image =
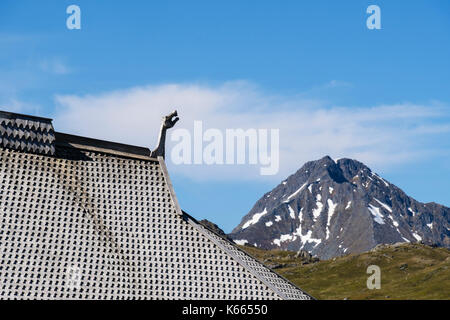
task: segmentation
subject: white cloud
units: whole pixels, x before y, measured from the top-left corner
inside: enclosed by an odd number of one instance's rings
[[[43,113],[41,112],[42,108],[39,105],[26,102],[26,101],[19,100],[15,98],[6,98],[5,100],[0,101],[0,110],[4,111],[20,113],[27,114],[36,115],[38,116]]]
[[[70,69],[61,59],[57,58],[52,58],[54,59],[48,59],[40,61],[38,65],[41,70],[45,72],[54,74],[59,75],[63,75],[68,74],[72,71]]]
[[[436,151],[428,145],[431,140],[450,131],[449,121],[435,124],[434,120],[444,115],[448,118],[447,109],[437,104],[419,105],[406,103],[362,108],[329,106],[319,100],[307,100],[296,97],[270,95],[246,82],[232,82],[217,86],[197,84],[169,84],[138,87],[85,96],[61,95],[56,97],[57,108],[54,124],[56,130],[98,138],[151,147],[155,146],[161,117],[174,109],[178,110],[181,119],[176,127],[192,130],[194,120],[203,120],[204,130],[211,128],[280,128],[280,173],[273,179],[278,180],[298,169],[304,162],[329,155],[335,158],[348,157],[357,159],[378,170],[394,165],[416,160]],[[259,166],[194,165],[174,166],[167,157],[170,170],[193,178],[208,179],[271,179],[259,176]],[[166,154],[170,155],[170,130]]]

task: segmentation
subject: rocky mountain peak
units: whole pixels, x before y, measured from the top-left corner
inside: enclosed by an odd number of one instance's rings
[[[307,250],[323,259],[349,253],[366,251],[381,243],[410,242],[422,241],[450,247],[449,218],[450,209],[436,204],[423,204],[407,196],[403,191],[374,173],[364,164],[356,160],[346,158],[335,161],[329,155],[318,160],[308,162],[256,202],[254,206],[230,235],[238,243],[248,243],[265,249],[278,248],[293,250]]]

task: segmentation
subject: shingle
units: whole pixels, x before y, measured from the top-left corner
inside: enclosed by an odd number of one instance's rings
[[[51,150],[54,150],[54,142],[55,140],[53,127],[50,119],[36,117],[8,112],[0,111],[0,137],[9,141],[4,146],[17,150],[28,152],[40,152],[40,153],[52,155]],[[29,142],[36,147],[29,148]]]

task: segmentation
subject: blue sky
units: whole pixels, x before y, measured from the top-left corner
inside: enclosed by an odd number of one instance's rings
[[[221,125],[232,128],[237,125],[252,125],[251,112],[259,112],[258,126],[274,121],[280,129],[282,149],[280,176],[263,178],[247,166],[235,168],[231,174],[221,168],[178,166],[167,162],[182,207],[197,218],[208,218],[230,232],[258,198],[305,162],[329,154],[334,157],[356,157],[419,201],[433,201],[450,206],[448,183],[450,176],[450,3],[446,1],[124,1],[4,1],[0,2],[0,108],[55,118],[55,130],[153,147],[160,116],[175,103],[179,105],[182,126],[194,119],[202,119],[212,127],[218,124],[217,113],[224,114]],[[81,9],[81,30],[67,30],[66,25],[66,7],[76,3]],[[366,9],[371,3],[381,7],[381,30],[368,30]],[[118,116],[124,122],[120,129],[111,125]],[[334,131],[337,143],[327,143]],[[359,149],[350,148],[358,137]],[[142,130],[146,130],[147,140],[142,140]],[[148,117],[148,126],[139,121]],[[88,121],[89,115],[99,115]]]

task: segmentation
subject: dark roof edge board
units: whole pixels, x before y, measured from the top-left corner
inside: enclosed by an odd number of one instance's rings
[[[113,142],[69,134],[57,132],[55,132],[56,142],[56,146],[70,147],[87,150],[114,154],[123,156],[127,156],[136,157],[140,159],[149,160],[147,159],[157,160],[150,157],[150,149],[148,148]]]
[[[283,299],[290,299],[285,294],[271,283],[262,277],[232,252],[231,252],[211,235],[215,235],[232,245],[235,249],[257,261],[256,259],[240,248],[233,242],[229,241],[229,240],[218,235],[201,224],[194,218],[188,214],[182,211],[175,193],[163,156],[158,156],[158,160],[171,195],[175,207],[177,212],[181,216],[198,231],[219,247],[227,254],[231,256],[243,267]],[[294,287],[313,300],[315,298],[304,291],[304,290],[299,288],[293,283],[272,270],[264,266],[268,270]],[[208,234],[205,230],[210,232],[212,234]]]
[[[181,216],[183,216],[183,211],[182,211],[178,201],[174,190],[173,185],[169,176],[166,164],[165,163],[164,159],[161,155],[157,157],[161,170],[162,170],[165,181],[169,189],[170,194],[175,208],[176,208],[177,213]]]
[[[5,111],[0,110],[0,116],[10,119],[21,118],[26,118],[26,119],[42,121],[47,122],[52,122],[53,119],[49,118],[42,117],[17,113]]]

